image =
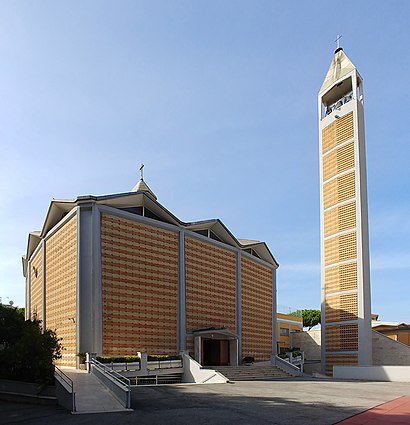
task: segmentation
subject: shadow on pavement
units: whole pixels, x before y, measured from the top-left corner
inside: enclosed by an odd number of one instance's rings
[[[23,405],[0,401],[0,424],[12,424],[23,423],[27,425],[64,424],[96,424],[100,425],[111,424],[125,425],[132,424],[195,424],[257,424],[310,425],[333,424],[397,396],[391,392],[394,387],[381,383],[367,383],[315,382],[289,381],[287,382],[244,382],[232,384],[164,386],[135,388],[132,397],[133,412],[73,415],[61,409],[50,406]],[[401,392],[405,387],[396,390]]]

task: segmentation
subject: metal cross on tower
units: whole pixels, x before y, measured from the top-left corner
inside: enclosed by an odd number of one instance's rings
[[[141,176],[141,180],[143,180],[143,172],[144,164],[141,164],[140,168],[139,168]]]
[[[341,48],[340,47],[340,41],[342,37],[341,35],[337,35],[337,37],[335,41],[337,45],[337,49]]]

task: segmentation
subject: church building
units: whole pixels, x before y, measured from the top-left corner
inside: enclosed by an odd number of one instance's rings
[[[109,356],[134,355],[138,352],[153,354],[175,354],[186,350],[202,365],[238,365],[243,357],[251,356],[258,360],[269,360],[276,352],[276,271],[278,265],[266,244],[256,240],[237,239],[219,219],[184,223],[164,207],[142,178],[130,192],[100,196],[80,196],[72,200],[52,200],[41,231],[29,233],[26,253],[23,259],[23,270],[26,281],[26,317],[41,319],[43,327],[56,330],[64,348],[62,358],[56,364],[71,366],[78,364],[77,352],[86,352]]]

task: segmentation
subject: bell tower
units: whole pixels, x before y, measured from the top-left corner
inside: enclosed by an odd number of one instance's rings
[[[321,266],[322,363],[322,373],[333,375],[333,365],[370,365],[372,361],[370,294],[369,250],[364,123],[364,104],[362,79],[358,71],[339,45],[340,36],[337,38],[338,46],[318,95],[319,125],[320,202]]]

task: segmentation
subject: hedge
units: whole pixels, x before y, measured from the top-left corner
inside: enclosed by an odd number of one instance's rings
[[[96,360],[102,363],[127,363],[140,362],[140,357],[138,356],[117,356],[113,357],[109,356],[97,356]]]
[[[140,362],[140,356],[99,356],[95,359],[101,363],[125,363]],[[148,361],[164,361],[177,360],[181,360],[181,356],[177,355],[148,355]]]
[[[181,360],[182,357],[179,355],[148,355],[148,361],[162,361],[177,360]]]

